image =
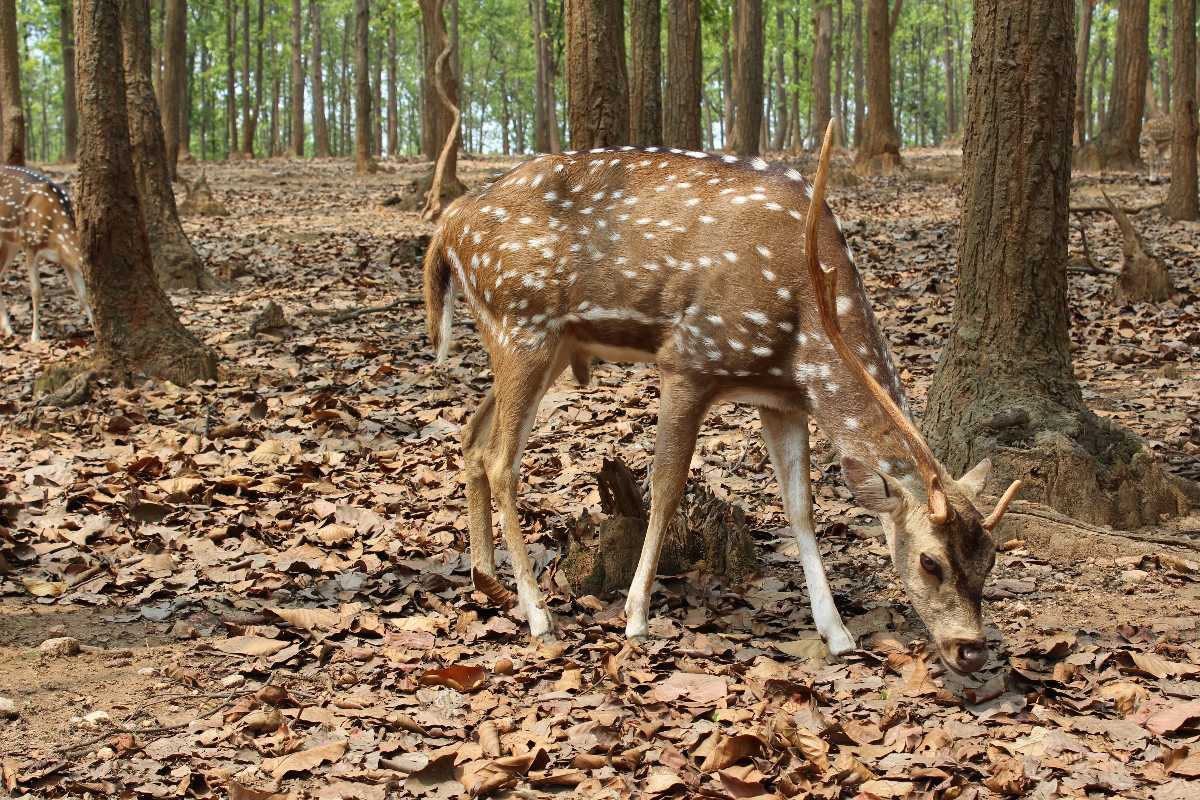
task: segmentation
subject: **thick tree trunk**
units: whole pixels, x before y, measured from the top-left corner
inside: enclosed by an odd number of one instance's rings
[[[64,137],[63,160],[69,163],[76,161],[78,141],[78,123],[77,100],[75,80],[75,41],[72,0],[60,0],[60,35],[63,63],[63,133]]]
[[[98,356],[119,379],[128,382],[141,373],[185,385],[197,379],[216,379],[216,356],[184,328],[153,273],[149,244],[135,181],[122,64],[120,0],[77,0],[77,82],[84,101],[80,106],[80,161],[78,203],[78,220],[83,267],[94,313]],[[148,30],[142,30],[137,38],[148,46]],[[147,88],[152,92],[147,71]]]
[[[813,147],[819,148],[825,130],[831,118],[830,101],[830,74],[832,50],[832,9],[828,0],[818,0],[814,5],[813,15],[814,35],[814,48],[812,73],[813,121]]]
[[[899,153],[900,137],[896,127],[891,94],[891,40],[901,7],[901,0],[895,0],[895,6],[889,14],[888,0],[866,0],[867,6],[866,18],[868,39],[867,60],[867,108],[862,143],[856,156],[856,170],[867,174],[888,173],[902,166]]]
[[[628,143],[643,146],[663,144],[662,119],[661,76],[661,9],[660,0],[631,0],[630,13],[630,124]]]
[[[1171,101],[1172,97],[1171,88],[1172,82],[1170,60],[1168,53],[1168,45],[1170,34],[1167,16],[1165,12],[1160,19],[1159,37],[1158,41],[1160,57],[1156,65],[1161,95],[1160,110],[1162,114],[1169,115],[1171,111]]]
[[[319,0],[309,0],[310,36],[312,43],[312,80],[314,153],[315,157],[328,158],[331,153],[328,126],[325,110],[325,96],[322,61],[321,21]]]
[[[1197,195],[1197,80],[1195,21],[1196,17],[1196,0],[1173,0],[1173,66],[1175,91],[1173,111],[1173,136],[1171,152],[1171,181],[1165,208],[1168,217],[1179,220],[1200,220],[1200,206]]]
[[[1073,124],[1073,146],[1077,148],[1082,147],[1086,140],[1085,112],[1088,89],[1087,77],[1088,73],[1088,55],[1091,33],[1091,24],[1096,0],[1079,0],[1077,34],[1075,49],[1076,55],[1076,69],[1075,78],[1076,88]]]
[[[304,90],[305,80],[303,59],[302,12],[302,0],[292,0],[291,41],[291,152],[296,157],[303,157],[305,148]]]
[[[535,43],[536,80],[535,87],[534,148],[539,152],[559,152],[560,147],[554,89],[554,78],[555,70],[552,54],[546,0],[529,0]]]
[[[213,283],[201,260],[181,227],[167,168],[166,146],[160,124],[159,108],[153,91],[150,55],[149,0],[123,0],[122,28],[127,114],[138,192],[155,271],[160,285],[167,290],[182,288],[209,288]]]
[[[576,150],[624,144],[629,134],[629,109],[624,38],[624,19],[622,3],[609,0],[566,0],[565,13],[568,100],[568,119],[571,147]]]
[[[355,109],[355,140],[356,174],[368,174],[375,171],[376,166],[372,158],[372,145],[371,114],[372,101],[369,69],[369,0],[355,0],[355,84],[356,88]]]
[[[722,32],[722,60],[721,65],[722,87],[722,142],[724,149],[730,150],[734,149],[736,134],[734,127],[736,108],[734,104],[732,57],[730,51],[730,45],[731,35],[736,36],[737,14],[737,7],[735,4],[730,14],[730,24],[725,27]]]
[[[735,54],[734,101],[736,107],[734,149],[737,154],[743,156],[757,156],[760,151],[760,139],[763,115],[763,49],[764,41],[762,0],[737,0],[737,17]]]
[[[975,0],[964,152],[963,217],[958,240],[958,293],[953,328],[930,389],[925,426],[929,441],[948,469],[955,473],[987,456],[998,463],[992,479],[997,483],[1018,477],[1025,481],[1022,498],[1043,502],[1067,514],[1096,523],[1131,526],[1158,520],[1159,513],[1178,513],[1187,503],[1130,435],[1087,411],[1071,363],[1066,279],[1074,66],[1072,0]]]
[[[390,156],[394,157],[399,154],[399,145],[398,141],[399,127],[398,114],[399,110],[398,91],[399,83],[398,68],[397,35],[394,13],[389,22],[387,38],[388,58],[388,99],[387,132],[388,144],[387,151]]]
[[[943,9],[944,13],[943,24],[943,65],[946,81],[946,123],[947,137],[953,137],[958,131],[958,118],[955,55],[951,23],[951,11],[950,0],[945,0]]]
[[[0,158],[4,164],[18,166],[25,165],[26,131],[25,107],[22,100],[20,64],[16,22],[16,0],[0,0],[0,105],[3,121],[3,149]]]
[[[668,42],[666,90],[664,116],[664,140],[667,146],[697,150],[702,148],[701,125],[702,72],[701,18],[700,0],[668,0]]]
[[[853,59],[854,79],[854,128],[853,143],[856,148],[861,147],[863,132],[865,111],[864,102],[864,61],[862,0],[854,0],[854,55]]]
[[[1098,153],[1101,168],[1139,170],[1142,166],[1139,148],[1142,120],[1145,108],[1148,56],[1149,0],[1121,0],[1119,8],[1113,80],[1108,113],[1100,138]]]

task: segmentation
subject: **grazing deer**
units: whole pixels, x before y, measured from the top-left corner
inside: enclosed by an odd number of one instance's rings
[[[813,524],[808,421],[811,415],[841,455],[842,473],[860,503],[880,516],[896,569],[946,664],[962,673],[978,670],[988,659],[981,618],[982,588],[996,557],[991,531],[1016,492],[1016,483],[986,519],[976,505],[991,464],[986,460],[956,481],[947,474],[908,417],[904,393],[838,221],[823,200],[831,139],[827,133],[814,188],[796,170],[772,168],[765,161],[657,148],[609,148],[536,157],[448,209],[430,244],[424,267],[429,336],[441,360],[447,355],[454,290],[463,293],[491,359],[496,381],[463,432],[473,574],[479,587],[496,586],[490,500],[496,499],[517,582],[518,598],[535,639],[553,636],[552,623],[526,551],[517,505],[518,468],[540,399],[568,363],[581,384],[587,382],[591,358],[658,362],[662,377],[647,536],[625,605],[628,638],[647,636],[650,594],[667,525],[680,502],[699,428],[713,402],[732,401],[755,404],[799,552],[816,627],[835,655],[856,646],[838,614],[821,560]]]
[[[1150,146],[1150,162],[1149,177],[1152,181],[1157,177],[1161,165],[1168,158],[1173,138],[1173,119],[1168,115],[1159,115],[1151,118],[1144,124],[1142,140]]]
[[[23,252],[29,277],[32,305],[32,322],[31,341],[41,340],[40,308],[41,302],[41,287],[37,264],[38,258],[43,257],[62,266],[73,290],[90,323],[93,319],[81,269],[79,245],[72,204],[65,190],[42,173],[21,167],[3,166],[0,170],[0,275]],[[0,296],[0,329],[10,336],[13,332],[6,305]]]

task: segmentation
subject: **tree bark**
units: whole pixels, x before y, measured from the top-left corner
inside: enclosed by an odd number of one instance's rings
[[[321,21],[319,0],[309,0],[310,36],[312,43],[312,77],[314,156],[327,159],[331,153],[328,126],[325,110],[325,96],[322,61]]]
[[[776,79],[775,104],[776,108],[776,129],[771,143],[772,149],[778,151],[783,149],[790,124],[789,110],[789,100],[787,92],[787,77],[785,67],[785,54],[787,42],[787,33],[782,2],[775,5],[775,25],[777,40],[774,50]]]
[[[996,462],[993,484],[1016,477],[1025,480],[1022,496],[1088,521],[1127,527],[1158,519],[1159,513],[1178,512],[1185,501],[1132,436],[1088,412],[1071,366],[1067,277],[1074,63],[1072,0],[975,0],[964,150],[963,217],[958,239],[958,293],[952,331],[931,385],[925,424],[927,438],[948,469],[957,472],[987,456]]]
[[[1148,62],[1149,0],[1121,0],[1118,13],[1117,34],[1113,80],[1108,113],[1100,138],[1098,153],[1101,168],[1139,170],[1142,166],[1139,147],[1142,122],[1145,105]]]
[[[764,41],[762,0],[737,0],[738,16],[734,79],[735,129],[734,149],[739,156],[757,156],[760,151],[760,139],[763,115],[763,49]]]
[[[393,157],[399,155],[399,145],[398,141],[399,125],[398,114],[399,110],[398,91],[399,82],[398,69],[397,34],[394,12],[390,17],[387,37],[388,59],[388,115],[387,120],[388,154]]]
[[[900,13],[902,0],[895,0],[895,6],[889,14],[888,0],[866,0],[867,6],[866,18],[868,39],[867,60],[867,110],[862,143],[856,156],[856,169],[861,172],[886,174],[902,166],[899,153],[900,139],[895,122],[891,92],[891,38]]]
[[[375,171],[376,166],[372,158],[372,143],[371,114],[372,100],[369,69],[369,0],[355,0],[355,79],[356,87],[355,110],[355,140],[356,174],[368,174]]]
[[[832,49],[832,9],[828,0],[818,0],[814,5],[813,15],[814,33],[814,47],[812,72],[813,122],[813,148],[819,148],[826,128],[831,118],[830,101],[830,76]]]
[[[630,124],[629,143],[642,146],[659,145],[663,144],[661,83],[661,0],[631,0],[630,13]]]
[[[166,290],[185,288],[209,288],[213,283],[181,226],[167,168],[167,154],[157,101],[153,92],[150,52],[149,0],[123,0],[122,35],[127,115],[136,180],[155,272],[159,283]]]
[[[16,15],[16,0],[0,0],[0,107],[3,119],[3,144],[2,163],[20,167],[25,164],[26,132],[25,107],[22,98]]]
[[[120,0],[78,0],[76,9],[77,51],[77,81],[81,96],[88,100],[80,105],[80,162],[78,200],[78,221],[83,268],[95,318],[96,347],[100,359],[121,380],[128,383],[137,375],[149,375],[185,385],[197,379],[216,379],[216,355],[185,329],[155,277],[135,179],[122,64]],[[137,37],[148,45],[148,29]],[[152,91],[147,70],[147,87]]]
[[[943,9],[944,13],[943,24],[943,64],[946,81],[946,129],[948,138],[954,136],[958,131],[958,120],[957,95],[954,44],[951,23],[951,11],[950,0],[945,0]]]
[[[854,128],[853,143],[856,148],[861,147],[863,132],[865,112],[864,107],[864,65],[862,0],[854,0],[854,109]]]
[[[529,0],[535,44],[535,102],[534,125],[534,148],[539,152],[558,152],[559,148],[557,122],[554,95],[554,65],[551,52],[551,45],[546,0]]]
[[[239,148],[237,117],[236,82],[235,78],[236,68],[236,58],[237,6],[235,0],[226,0],[226,57],[226,106],[227,128],[227,152],[229,157],[236,157]]]
[[[443,12],[444,0],[419,0],[427,55],[432,52],[434,57],[426,78],[426,99],[432,99],[436,105],[427,111],[422,127],[423,133],[428,130],[436,133],[436,152],[429,176],[430,186],[437,179],[441,186],[436,198],[437,206],[464,193],[467,189],[456,174],[460,135],[457,81],[450,66],[453,53],[446,55],[439,73],[438,61],[450,40]],[[433,208],[434,196],[431,192],[427,197],[426,210]]]
[[[1085,112],[1088,89],[1087,77],[1088,73],[1088,54],[1090,42],[1093,13],[1096,0],[1079,0],[1076,46],[1076,66],[1075,81],[1076,87],[1073,128],[1073,146],[1077,148],[1082,147],[1086,140]]]
[[[291,151],[294,156],[300,158],[304,156],[305,144],[304,94],[305,80],[303,59],[302,0],[292,0],[291,5],[292,16],[291,29]]]
[[[60,33],[63,63],[63,128],[64,136],[63,161],[70,163],[76,161],[78,141],[77,135],[78,127],[77,101],[75,79],[75,41],[72,0],[60,0]]]
[[[629,134],[629,109],[625,55],[623,3],[610,0],[565,0],[565,14],[568,102],[568,121],[572,148],[578,150],[624,144]]]
[[[1200,220],[1200,205],[1197,194],[1197,77],[1195,24],[1196,20],[1196,0],[1173,0],[1173,42],[1172,47],[1175,94],[1173,101],[1173,136],[1171,152],[1171,181],[1165,207],[1168,217],[1179,220]]]
[[[701,15],[700,0],[668,0],[668,44],[666,90],[664,116],[664,141],[668,146],[697,150],[702,148],[701,125],[702,72]]]

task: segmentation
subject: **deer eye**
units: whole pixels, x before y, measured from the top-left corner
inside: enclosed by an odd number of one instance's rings
[[[920,554],[920,564],[922,569],[932,577],[940,582],[943,577],[943,572],[940,563],[934,558],[926,553]]]

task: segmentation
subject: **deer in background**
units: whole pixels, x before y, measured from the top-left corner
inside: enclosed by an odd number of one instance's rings
[[[796,170],[771,167],[765,161],[658,148],[609,148],[536,157],[450,207],[433,236],[424,265],[428,328],[440,361],[447,357],[454,293],[460,291],[475,318],[496,379],[463,431],[463,445],[473,576],[484,592],[496,587],[491,503],[498,507],[517,583],[517,598],[535,639],[552,638],[553,625],[526,549],[517,506],[518,469],[541,397],[567,365],[584,385],[593,359],[657,362],[661,373],[659,414],[651,477],[651,511],[645,542],[625,606],[628,638],[646,637],[651,592],[665,531],[681,499],[700,425],[714,402],[731,401],[755,404],[798,549],[816,627],[834,655],[856,646],[840,617],[822,564],[813,524],[808,421],[813,418],[840,454],[843,476],[860,504],[879,515],[900,578],[947,666],[964,674],[982,668],[988,654],[981,618],[982,588],[995,560],[994,529],[1020,484],[1014,484],[986,518],[977,503],[991,464],[986,460],[956,481],[946,472],[908,417],[906,399],[840,225],[823,199],[831,139],[827,132],[814,188]]]
[[[82,309],[91,324],[93,319],[81,268],[79,245],[72,204],[65,190],[44,174],[23,167],[3,166],[0,170],[0,275],[22,253],[29,277],[32,306],[32,341],[41,341],[41,287],[37,264],[39,256],[62,266]],[[0,330],[9,335],[14,333],[6,305],[0,296]]]
[[[1142,141],[1148,144],[1150,149],[1149,179],[1154,180],[1160,172],[1161,165],[1168,160],[1173,137],[1173,121],[1170,115],[1157,115],[1148,119],[1143,127]]]

